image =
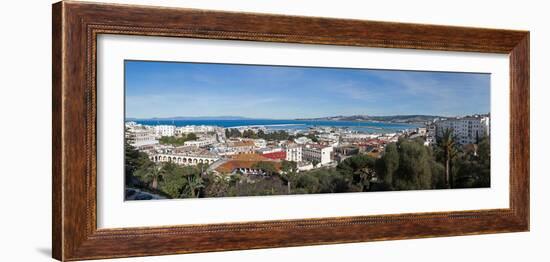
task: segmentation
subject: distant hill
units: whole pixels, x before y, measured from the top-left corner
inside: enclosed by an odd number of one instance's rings
[[[353,115],[349,116],[334,116],[315,118],[299,118],[294,120],[313,121],[355,121],[359,122],[363,121],[374,122],[409,123],[419,123],[430,122],[437,118],[445,118],[440,116],[426,115],[403,115],[381,116],[357,115]],[[126,121],[147,120],[169,121],[176,120],[253,120],[257,118],[250,118],[238,116],[199,116],[195,117],[187,116],[177,116],[175,117],[165,117],[143,118],[126,118]]]
[[[199,116],[195,117],[189,116],[177,116],[175,117],[163,117],[143,118],[129,118],[125,119],[128,121],[139,120],[241,120],[252,119],[250,118],[243,117],[237,116]]]
[[[368,121],[381,122],[404,123],[413,123],[430,122],[437,118],[441,118],[441,116],[425,115],[403,115],[381,116],[357,115],[353,115],[351,116],[334,116],[315,118],[307,118],[295,119],[298,120],[321,121]]]

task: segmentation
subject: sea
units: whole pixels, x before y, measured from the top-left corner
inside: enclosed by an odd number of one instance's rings
[[[413,129],[421,126],[417,124],[401,123],[375,122],[360,121],[342,121],[302,120],[289,120],[257,119],[231,120],[169,120],[145,119],[143,120],[131,120],[134,122],[145,125],[173,125],[178,126],[198,125],[215,126],[227,128],[256,127],[264,127],[269,130],[303,131],[318,127],[333,127],[363,133],[392,133],[409,129]]]

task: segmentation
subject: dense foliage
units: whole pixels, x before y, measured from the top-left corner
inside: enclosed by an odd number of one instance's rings
[[[190,134],[182,134],[179,136],[162,136],[159,141],[160,144],[168,144],[176,146],[179,146],[184,145],[184,142],[197,140],[197,136],[193,133],[188,133]]]
[[[134,185],[132,184],[137,184],[140,182],[136,178],[134,173],[140,168],[147,165],[151,162],[148,158],[146,153],[141,152],[137,150],[132,146],[131,147],[130,141],[126,140],[125,143],[125,180],[127,185],[129,184]]]
[[[318,140],[317,136],[313,133],[307,134],[300,134],[296,136],[290,134],[286,131],[282,130],[278,130],[271,132],[267,132],[267,133],[262,130],[255,131],[248,129],[241,132],[238,129],[232,128],[224,130],[226,137],[231,138],[235,138],[240,137],[245,138],[260,139],[264,139],[270,141],[277,140],[275,141],[288,140],[292,140],[299,137],[306,137],[310,139],[314,142],[317,142]]]
[[[272,132],[265,133],[262,129],[256,132],[252,130],[248,129],[243,131],[242,133],[237,129],[232,128],[230,129],[226,129],[225,132],[226,137],[230,138],[234,138],[238,137],[258,139],[273,140],[289,140],[293,138],[293,136],[289,135],[288,132],[287,132],[283,130],[279,130]]]
[[[376,162],[376,169],[382,184],[381,187],[385,190],[415,190],[443,188],[439,181],[444,177],[444,172],[440,163],[436,162],[431,149],[423,145],[422,141],[401,139],[396,143],[389,144],[384,155]]]
[[[453,161],[453,184],[455,188],[467,188],[490,187],[490,144],[488,138],[483,138],[474,150],[477,152],[467,151],[458,153]]]

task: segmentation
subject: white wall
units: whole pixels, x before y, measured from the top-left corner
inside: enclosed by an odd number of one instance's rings
[[[550,148],[549,140],[544,137],[549,126],[545,111],[549,113],[550,83],[547,77],[549,67],[550,28],[544,26],[549,17],[543,1],[468,1],[405,1],[321,1],[272,0],[256,1],[235,0],[229,1],[177,1],[173,0],[155,1],[107,1],[109,2],[140,3],[226,10],[351,18],[516,29],[526,29],[531,31],[531,117],[532,121],[531,144],[531,196],[532,200],[531,233],[505,234],[398,241],[244,251],[128,259],[123,261],[242,261],[290,261],[298,258],[302,261],[327,261],[353,259],[380,261],[395,261],[405,259],[409,261],[500,261],[547,261],[549,256],[545,249],[550,241],[550,212],[548,208],[550,175],[543,165],[548,155],[543,149]],[[2,213],[0,217],[0,239],[3,248],[0,257],[2,261],[48,261],[50,255],[51,207],[51,147],[50,143],[51,101],[51,20],[50,1],[10,1],[3,3],[0,17],[2,37],[0,52],[1,73],[0,78],[0,114],[2,145],[0,156],[2,183],[0,188]],[[23,156],[32,155],[32,159]]]

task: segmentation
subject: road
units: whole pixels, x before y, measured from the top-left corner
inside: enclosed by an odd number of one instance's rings
[[[125,200],[153,200],[166,199],[166,197],[156,194],[151,193],[134,188],[126,188],[125,191]]]

